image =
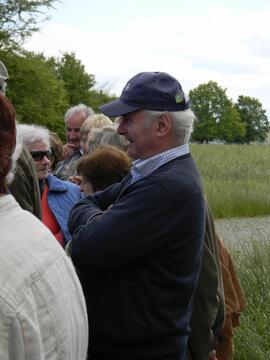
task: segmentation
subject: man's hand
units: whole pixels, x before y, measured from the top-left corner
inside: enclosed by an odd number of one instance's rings
[[[78,184],[76,185],[80,185],[82,181],[82,177],[81,176],[73,175],[75,176],[70,176],[68,180],[73,183]]]
[[[64,160],[66,159],[74,153],[74,149],[75,145],[71,143],[67,143],[63,145],[62,154],[62,159],[60,160]]]

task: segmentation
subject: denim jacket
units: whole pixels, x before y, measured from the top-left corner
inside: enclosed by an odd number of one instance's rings
[[[47,179],[48,189],[48,194],[47,198],[49,207],[53,213],[60,227],[64,237],[65,245],[71,238],[67,225],[67,223],[70,211],[73,207],[83,196],[80,189],[77,185],[67,181],[61,180],[56,177],[50,174]]]

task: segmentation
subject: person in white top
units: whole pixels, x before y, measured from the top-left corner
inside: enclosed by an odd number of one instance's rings
[[[0,360],[86,360],[88,333],[87,316],[85,302],[81,287],[72,263],[48,229],[35,216],[21,208],[12,195],[7,193],[7,183],[6,178],[12,163],[12,155],[16,140],[15,112],[11,104],[4,96],[0,94],[0,227],[1,231],[0,240]]]

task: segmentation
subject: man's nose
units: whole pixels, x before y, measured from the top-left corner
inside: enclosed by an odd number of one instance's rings
[[[117,130],[118,134],[123,135],[126,133],[126,128],[125,124],[123,120],[120,120],[119,123]]]
[[[69,137],[73,138],[77,138],[78,137],[78,133],[75,131],[71,130],[69,133]]]

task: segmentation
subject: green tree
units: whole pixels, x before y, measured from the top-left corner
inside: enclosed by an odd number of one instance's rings
[[[265,141],[268,135],[269,131],[269,122],[266,113],[258,99],[247,96],[243,96],[239,96],[236,104],[236,108],[240,116],[241,120],[246,126],[246,133],[244,137],[236,140],[239,142],[244,142],[249,143],[253,141],[257,141],[261,142]]]
[[[37,23],[43,21],[49,18],[44,13],[45,9],[52,8],[54,3],[59,0],[0,0],[0,48],[13,47],[20,47],[23,43],[31,34],[39,29]]]
[[[234,108],[233,102],[226,96],[226,89],[221,88],[215,81],[209,81],[208,83],[202,84],[190,91],[189,96],[192,110],[195,112],[196,118],[194,125],[194,130],[192,136],[192,140],[200,142],[207,142],[215,140],[213,139],[218,139],[232,142],[236,136],[241,137],[245,131],[244,126]]]
[[[64,82],[64,86],[68,95],[68,99],[70,106],[73,106],[82,103],[91,106],[91,101],[90,90],[96,83],[94,75],[89,74],[85,71],[85,67],[80,60],[76,59],[75,53],[64,53],[60,59],[51,58],[50,61],[54,64],[56,73],[59,79]]]
[[[86,72],[85,67],[80,60],[75,57],[75,53],[64,53],[62,57],[58,59],[50,58],[49,61],[53,66],[55,70],[57,77],[64,82],[64,86],[68,95],[69,106],[73,106],[82,103],[91,107],[94,111],[98,112],[98,109],[100,105],[113,100],[116,98],[115,96],[110,94],[106,89],[98,90],[93,88],[96,84],[95,76]]]
[[[245,135],[246,131],[246,127],[244,123],[242,122],[239,114],[236,108],[232,106],[224,113],[217,125],[218,131],[218,138],[228,143],[232,143],[236,142],[237,139],[243,139]]]
[[[32,123],[46,126],[49,129],[58,133],[61,138],[64,139],[64,135],[63,116],[66,110],[69,106],[66,93],[63,82],[56,77],[53,67],[42,54],[36,54],[29,52],[25,52],[20,54],[0,51],[0,58],[5,64],[9,72],[10,79],[8,83],[7,93],[6,94],[13,104],[16,110],[17,116],[17,121],[25,123]]]
[[[99,90],[91,89],[90,92],[90,96],[91,100],[90,101],[90,105],[93,109],[95,112],[99,112],[99,106],[103,104],[107,103],[116,99],[117,98],[116,96],[109,93],[108,91],[104,90]]]

